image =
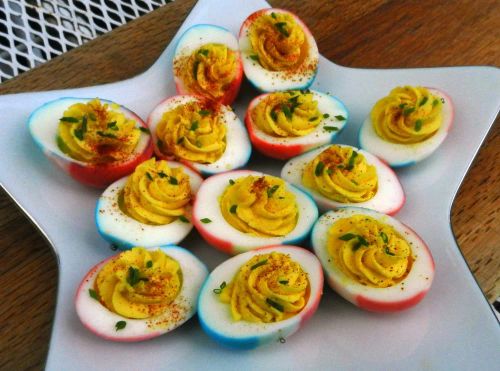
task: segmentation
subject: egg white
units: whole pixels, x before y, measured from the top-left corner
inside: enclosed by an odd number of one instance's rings
[[[321,266],[316,256],[303,248],[292,246],[271,246],[238,255],[227,260],[214,269],[210,274],[200,291],[198,302],[198,316],[202,327],[206,333],[219,343],[227,347],[243,349],[247,349],[285,339],[297,331],[303,323],[307,319],[314,313],[319,303],[323,289],[323,274]],[[296,315],[283,321],[272,323],[255,323],[244,321],[234,321],[231,316],[229,304],[221,302],[213,290],[219,288],[222,282],[230,283],[241,266],[257,254],[266,254],[271,252],[278,252],[289,255],[292,260],[299,262],[303,269],[308,275],[310,286],[310,297],[304,308]]]
[[[397,213],[403,205],[405,200],[404,192],[400,182],[393,170],[374,155],[363,150],[348,145],[338,144],[338,146],[345,147],[349,147],[365,156],[367,163],[376,167],[377,176],[378,182],[377,191],[373,198],[364,202],[354,203],[343,203],[332,200],[323,195],[318,191],[305,187],[302,181],[303,172],[309,162],[330,146],[330,145],[323,146],[291,159],[283,166],[281,173],[281,177],[287,181],[299,187],[310,194],[318,204],[319,208],[323,211],[337,207],[346,206],[354,206],[367,208],[391,215]]]
[[[454,116],[454,111],[453,104],[450,97],[443,92],[433,88],[427,88],[430,93],[441,99],[444,103],[442,107],[442,118],[443,122],[438,130],[434,135],[420,143],[406,144],[393,143],[385,140],[377,135],[373,127],[373,124],[369,114],[360,129],[358,139],[360,147],[372,153],[388,163],[392,167],[402,167],[411,165],[428,157],[438,148],[445,139],[452,125]]]
[[[241,27],[239,35],[239,45],[242,57],[243,67],[246,76],[250,83],[259,90],[265,92],[270,92],[282,90],[305,89],[309,87],[313,82],[317,72],[317,67],[315,71],[299,72],[291,76],[291,71],[271,71],[266,69],[250,57],[254,54],[248,34],[248,30],[252,22],[251,18],[254,16],[255,12],[245,20]],[[309,48],[307,57],[303,62],[304,65],[309,65],[313,63],[318,64],[319,57],[319,53],[315,39],[305,24],[294,14],[288,11],[281,9],[272,8],[262,10],[255,13],[269,14],[272,13],[285,13],[293,16],[297,24],[303,29]]]
[[[278,137],[267,134],[259,128],[251,118],[251,111],[264,99],[270,94],[262,94],[251,101],[247,111],[247,118],[246,122],[250,129],[259,140],[276,145],[300,145],[305,147],[305,149],[311,149],[327,143],[331,143],[337,134],[340,133],[346,124],[349,116],[347,109],[343,103],[335,97],[314,90],[310,90],[314,100],[318,103],[317,108],[322,115],[329,114],[329,118],[323,118],[316,128],[310,133],[306,135],[297,137]],[[332,131],[327,131],[324,127],[334,127],[338,130]],[[346,120],[339,120],[334,117],[339,115],[343,116]]]
[[[328,212],[322,215],[313,227],[311,238],[313,249],[320,261],[325,271],[329,285],[340,295],[352,303],[363,308],[364,305],[360,298],[378,303],[382,309],[364,308],[370,310],[387,311],[406,309],[403,303],[400,309],[390,307],[411,300],[419,295],[424,295],[430,288],[434,275],[434,262],[430,250],[422,239],[411,229],[393,217],[372,210],[356,207],[343,207]],[[412,254],[415,259],[411,269],[406,278],[397,284],[386,288],[377,288],[363,285],[344,274],[338,267],[333,264],[333,260],[327,251],[327,233],[329,229],[337,220],[353,216],[354,215],[367,215],[382,223],[392,226],[400,235],[404,237],[411,247]],[[390,308],[385,310],[382,308]]]
[[[251,155],[251,145],[244,125],[229,106],[220,105],[226,130],[226,147],[224,152],[218,160],[210,164],[204,164],[183,160],[183,162],[188,163],[195,169],[205,175],[210,175],[232,170],[246,165]],[[157,145],[156,127],[160,122],[164,113],[182,105],[199,100],[196,96],[186,95],[181,95],[168,98],[155,107],[148,118],[148,123],[153,139],[155,153],[161,158],[166,158],[159,149]]]
[[[220,209],[219,198],[229,184],[229,180],[233,180],[250,175],[261,177],[267,174],[255,171],[247,170],[239,170],[225,173],[210,177],[204,181],[198,192],[193,209],[193,222],[196,228],[203,234],[204,232],[216,237],[232,245],[232,253],[235,254],[261,247],[271,245],[299,243],[307,237],[314,222],[318,216],[318,210],[315,203],[309,195],[287,182],[287,189],[295,195],[298,208],[298,219],[295,228],[287,235],[280,237],[266,237],[254,236],[240,231],[227,222],[222,214]],[[204,224],[201,220],[206,218],[211,219],[210,223]]]
[[[89,289],[94,289],[95,280],[100,270],[112,257],[98,264],[89,271],[82,281],[76,293],[75,304],[77,314],[84,326],[97,335],[108,340],[125,342],[142,341],[161,335],[178,327],[184,323],[196,313],[197,305],[197,297],[200,289],[208,274],[206,266],[195,256],[184,248],[176,246],[160,247],[165,253],[176,260],[180,265],[183,277],[181,290],[169,309],[162,314],[151,319],[132,319],[126,318],[109,310],[97,300],[90,296]],[[161,322],[163,318],[169,324],[163,328],[150,328],[150,322]],[[118,321],[126,321],[126,326],[121,330],[116,330],[115,326]],[[177,321],[168,321],[172,316],[177,317]],[[155,247],[149,250],[156,250]]]
[[[186,223],[178,219],[166,225],[151,225],[145,224],[134,219],[126,214],[120,209],[118,199],[129,177],[124,177],[110,185],[103,193],[98,200],[96,207],[95,214],[96,223],[99,234],[106,240],[122,249],[128,249],[135,246],[151,247],[176,244],[183,240],[189,233],[193,227],[192,222]],[[169,166],[172,168],[182,167],[185,173],[189,176],[192,195],[195,195],[200,187],[203,180],[197,173],[185,166],[179,163],[171,161],[167,161]]]

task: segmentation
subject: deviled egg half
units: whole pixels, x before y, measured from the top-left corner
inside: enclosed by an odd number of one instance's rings
[[[378,312],[393,312],[408,309],[421,301],[429,290],[433,280],[435,267],[433,258],[429,249],[425,243],[413,230],[390,216],[368,209],[353,207],[345,207],[330,211],[320,217],[314,226],[311,237],[313,248],[325,271],[328,282],[335,291],[350,302],[363,309]]]
[[[138,247],[111,257],[94,266],[83,279],[76,292],[75,305],[78,316],[85,327],[97,335],[108,340],[124,342],[141,341],[156,337],[177,328],[193,316],[197,309],[197,297],[208,272],[204,264],[190,252],[178,246],[171,246],[152,249]]]
[[[152,247],[177,244],[185,238],[193,227],[191,220],[192,205],[196,194],[203,180],[198,174],[191,169],[177,162],[161,160],[157,161],[153,158],[142,163],[135,169],[134,173],[115,182],[107,188],[98,200],[95,213],[96,223],[99,233],[104,239],[122,249],[128,249],[134,246]]]
[[[206,176],[231,170],[244,166],[248,161],[251,154],[251,145],[245,127],[229,106],[221,105],[190,95],[182,95],[169,98],[160,103],[149,116],[148,121],[155,145],[154,151],[159,158],[180,161]]]
[[[67,98],[54,99],[34,110],[27,121],[32,138],[48,158],[75,179],[87,185],[102,188],[133,171],[137,164],[151,157],[153,150],[152,139],[146,124],[132,111],[111,101],[97,98]]]
[[[402,167],[411,165],[430,156],[445,139],[452,125],[454,114],[453,104],[450,97],[445,93],[437,89],[421,87],[404,86],[394,88],[389,95],[379,100],[374,106],[369,116],[362,125],[359,134],[359,143],[360,147],[372,153],[388,163],[392,167]]]
[[[208,24],[199,24],[191,27],[181,36],[176,47],[173,65],[174,77],[178,94],[188,94],[200,96],[213,101],[228,105],[234,101],[238,93],[242,81],[243,69],[237,39],[232,33],[222,27]]]
[[[194,204],[192,221],[195,227],[209,244],[229,254],[236,254],[269,245],[300,243],[308,236],[312,226],[318,216],[318,210],[312,198],[304,192],[279,178],[256,171],[244,170],[239,170],[213,176],[205,180],[199,190]]]
[[[198,303],[198,316],[202,327],[207,334],[223,346],[240,349],[250,349],[258,346],[275,342],[283,342],[304,325],[305,321],[313,315],[319,304],[323,290],[323,274],[320,263],[314,254],[302,248],[294,246],[271,246],[241,254],[225,261],[211,272],[200,291]]]
[[[334,97],[314,90],[291,90],[286,91],[263,94],[252,100],[247,110],[245,121],[252,144],[261,152],[270,157],[281,159],[288,159],[327,143],[331,143],[336,135],[343,129],[347,122],[348,116],[347,110],[343,103]]]
[[[308,28],[296,15],[287,10],[273,8],[260,10],[250,15],[242,24],[239,35],[239,45],[242,56],[244,72],[248,80],[260,91],[267,92],[296,89],[306,89],[311,85],[317,73],[319,54],[315,40]]]
[[[281,173],[282,178],[311,194],[321,210],[327,210],[341,206],[355,206],[367,208],[392,215],[398,212],[405,202],[405,196],[402,186],[393,170],[383,162],[375,156],[363,150],[348,145],[336,144],[323,146],[291,159],[283,167]]]

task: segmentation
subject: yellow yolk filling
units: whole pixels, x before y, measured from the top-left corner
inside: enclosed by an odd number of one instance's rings
[[[132,175],[130,175],[124,188],[123,195],[120,199],[120,207],[125,213],[139,222],[147,224],[160,225],[168,224],[187,214],[187,209],[190,204],[191,197],[190,177],[184,173],[182,167],[170,168],[165,160],[156,162],[154,158],[144,162],[137,167]]]
[[[119,255],[111,260],[101,269],[96,278],[95,289],[102,303],[111,311],[128,318],[144,319],[162,314],[177,297],[182,286],[182,271],[178,262],[160,250],[150,251],[143,248],[136,247]]]
[[[181,77],[185,85],[191,93],[201,95],[213,99],[217,99],[223,96],[230,86],[236,75],[237,65],[237,57],[236,53],[223,44],[210,43],[202,46],[196,50],[189,56],[182,58],[175,62],[174,68],[177,70],[176,74]]]
[[[416,87],[407,86],[403,87],[398,87],[392,90],[389,95],[383,98],[376,103],[371,112],[371,118],[374,129],[379,137],[394,143],[407,144],[418,143],[427,139],[436,133],[442,124],[442,102],[440,98],[433,95],[425,87]]]
[[[140,136],[140,130],[136,125],[135,121],[126,117],[123,113],[119,111],[119,106],[115,104],[102,104],[99,99],[94,99],[87,103],[76,103],[67,108],[59,122],[57,142],[60,149],[65,153],[76,160],[93,163],[101,163],[124,160],[132,154],[138,143]]]
[[[238,179],[232,184],[228,185],[219,200],[222,214],[225,220],[235,228],[242,232],[257,236],[268,237],[283,236],[289,233],[295,228],[298,217],[298,207],[294,194],[287,189],[284,181],[279,178],[268,176],[259,177],[251,175]]]
[[[403,280],[408,274],[411,269],[414,260],[410,246],[406,240],[392,227],[365,215],[356,215],[351,217],[340,219],[331,226],[328,232],[327,249],[329,254],[333,259],[333,264],[337,267],[347,276],[363,285],[380,288],[389,287]]]
[[[268,254],[256,255],[241,267],[233,279],[220,293],[220,301],[229,304],[233,320],[238,321],[242,320],[252,322],[268,323],[282,321],[295,315],[301,311],[307,303],[310,292],[310,287],[307,274],[298,263],[294,261],[287,255],[276,252]]]
[[[308,43],[304,31],[291,15],[283,13],[272,13],[259,16],[251,25],[249,31],[249,38],[254,54],[252,58],[259,62],[265,69],[273,71],[288,71],[295,70],[302,65],[308,54]]]
[[[317,191],[329,199],[339,202],[345,203],[352,202],[354,203],[367,201],[374,197],[377,191],[378,179],[375,166],[368,164],[363,154],[355,151],[351,148],[332,145],[317,156],[305,167],[302,178],[302,182],[306,187]]]
[[[279,92],[270,94],[259,102],[251,112],[251,117],[256,126],[267,134],[277,137],[286,137],[303,136],[309,134],[315,129],[322,119],[322,115],[317,106],[317,101],[313,100],[313,95],[309,93],[298,91],[290,91],[288,92]]]
[[[171,155],[177,158],[204,164],[212,163],[218,160],[224,152],[226,147],[226,128],[221,116],[216,112],[209,109],[202,108],[198,103],[189,103],[180,105],[173,109],[164,113],[162,118],[156,129],[156,134],[158,139],[157,144],[159,150],[166,155]]]

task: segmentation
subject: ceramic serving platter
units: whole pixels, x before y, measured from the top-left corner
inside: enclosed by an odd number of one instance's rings
[[[333,94],[345,103],[350,113],[349,123],[337,140],[355,146],[359,127],[376,101],[396,86],[408,84],[435,87],[448,92],[456,106],[454,126],[444,144],[428,159],[414,166],[397,171],[407,196],[407,201],[397,217],[417,231],[429,245],[436,262],[435,282],[427,297],[416,307],[405,312],[388,315],[369,313],[358,309],[326,287],[318,311],[300,331],[285,341],[251,351],[234,351],[221,348],[204,334],[196,318],[167,335],[146,342],[125,344],[106,341],[87,331],[78,320],[73,302],[78,283],[90,267],[114,253],[98,234],[92,217],[99,191],[80,185],[49,163],[30,137],[26,124],[30,111],[47,101],[64,96],[106,98],[125,104],[145,119],[157,102],[175,93],[171,70],[172,55],[179,34],[191,25],[199,23],[219,24],[237,34],[241,23],[251,12],[268,6],[264,1],[255,0],[242,2],[201,0],[194,8],[174,39],[155,64],[146,72],[129,80],[88,88],[0,96],[0,115],[2,119],[0,183],[47,237],[59,258],[59,284],[56,313],[47,364],[47,370],[76,370],[241,369],[287,370],[292,369],[364,369],[377,370],[400,369],[494,369],[500,364],[500,330],[496,319],[461,255],[450,228],[450,209],[457,190],[472,160],[496,117],[500,104],[500,73],[498,69],[481,67],[375,70],[346,68],[321,58],[314,89]],[[198,256],[212,269],[228,257],[203,242],[195,231],[182,244]],[[283,162],[268,160],[254,153],[248,167],[278,175]],[[254,91],[245,88],[233,107],[241,119]]]

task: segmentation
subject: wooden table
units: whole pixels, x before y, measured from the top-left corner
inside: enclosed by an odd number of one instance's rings
[[[473,65],[500,65],[500,3],[495,0],[480,0],[442,1],[433,0],[403,1],[375,0],[305,1],[279,0],[271,2],[275,6],[289,9],[300,15],[315,35],[321,53],[337,63],[348,66],[379,68]],[[0,314],[2,319],[0,329],[0,369],[43,369],[47,352],[57,286],[57,263],[49,246],[3,191],[0,195]],[[33,70],[5,83],[0,86],[0,94],[92,85],[124,79],[147,69],[167,45],[194,4],[193,0],[178,0]],[[453,228],[466,260],[488,299],[492,302],[500,293],[500,229],[499,225],[500,195],[500,127],[495,124],[459,192],[452,211]]]

